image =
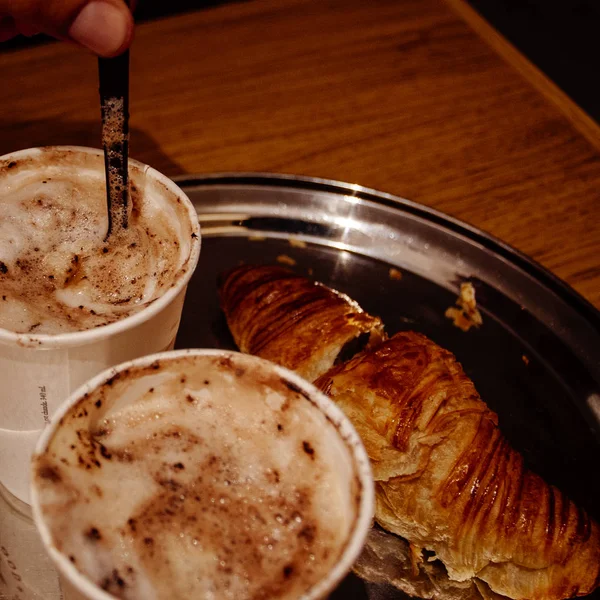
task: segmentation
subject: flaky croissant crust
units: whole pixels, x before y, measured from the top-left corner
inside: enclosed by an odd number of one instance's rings
[[[422,335],[410,332],[399,334],[322,376],[316,384],[346,412],[362,437],[372,462],[377,488],[376,518],[383,527],[434,553],[445,565],[451,577],[461,581],[473,577],[483,580],[497,593],[518,599],[550,600],[588,594],[600,583],[600,528],[586,513],[524,466],[522,456],[510,447],[498,428],[498,417],[485,404],[453,355]]]
[[[372,463],[377,492],[376,518],[384,528],[402,536],[414,547],[430,550],[444,563],[451,578],[461,581],[474,577],[474,582],[514,599],[552,600],[588,594],[600,584],[600,527],[558,490],[525,468],[521,455],[510,447],[498,429],[498,417],[486,406],[452,354],[418,333],[401,333],[379,344],[385,338],[381,322],[363,312],[357,304],[345,296],[282,268],[270,267],[241,267],[231,272],[220,288],[221,302],[234,338],[241,351],[257,354],[293,370],[316,383],[340,405],[360,433]],[[345,343],[365,331],[371,334],[371,345],[354,359],[328,371]]]
[[[370,334],[373,342],[383,338],[383,326],[380,320],[365,313],[359,305],[346,296],[295,274],[287,269],[275,266],[240,266],[226,275],[219,289],[221,304],[231,332],[240,350],[276,362],[294,370],[308,380],[313,380],[331,367],[345,344],[363,333]]]

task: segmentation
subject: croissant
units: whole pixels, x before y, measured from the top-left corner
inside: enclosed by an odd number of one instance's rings
[[[376,485],[376,520],[385,529],[409,541],[417,563],[439,558],[452,580],[480,582],[493,593],[519,600],[556,600],[591,593],[600,583],[600,526],[559,491],[526,468],[520,454],[510,447],[498,428],[498,416],[487,407],[453,355],[419,333],[405,332],[386,340],[380,321],[363,312],[348,298],[279,267],[243,267],[232,272],[221,287],[221,302],[237,347],[296,370],[319,387],[341,407],[359,432],[370,458]],[[347,362],[334,363],[348,341],[367,331],[372,336],[367,346]]]
[[[243,266],[234,269],[226,275],[219,290],[221,306],[225,314],[229,328],[239,349],[243,352],[256,355],[290,368],[311,382],[324,373],[348,352],[356,351],[359,347],[375,343],[383,338],[383,325],[380,320],[365,313],[358,304],[346,296],[319,284],[297,275],[285,268],[274,266]]]
[[[516,599],[549,600],[588,594],[600,584],[600,526],[558,490],[527,469],[520,454],[511,448],[498,428],[497,415],[486,406],[452,354],[417,332],[398,333],[371,351],[364,352],[345,364],[335,367],[316,382],[347,414],[361,436],[371,460],[376,486],[376,519],[384,528],[405,538],[418,548],[429,550],[444,564],[451,578],[460,582],[475,577],[487,583],[494,592]]]

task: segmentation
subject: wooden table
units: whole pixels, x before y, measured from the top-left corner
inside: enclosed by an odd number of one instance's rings
[[[132,154],[169,175],[223,171],[260,171],[302,174],[348,181],[394,193],[442,210],[494,234],[543,263],[600,308],[600,128],[460,0],[254,0],[141,25],[132,53]],[[0,55],[0,70],[4,82],[0,89],[0,153],[31,146],[69,143],[99,146],[97,78],[95,59],[62,43]]]

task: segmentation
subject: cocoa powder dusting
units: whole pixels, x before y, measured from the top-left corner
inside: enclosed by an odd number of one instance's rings
[[[172,217],[166,217],[168,211],[156,211],[153,198],[147,197],[149,186],[133,186],[130,197],[133,208],[129,227],[104,244],[106,224],[106,199],[102,157],[79,155],[66,151],[55,151],[38,158],[20,159],[0,166],[0,192],[4,200],[0,205],[0,276],[7,299],[0,308],[0,327],[18,333],[53,334],[85,330],[112,323],[140,310],[169,289],[187,260]],[[161,188],[169,204],[184,222],[188,219],[183,205],[177,203],[174,194]],[[131,172],[133,182],[144,176],[135,166]],[[149,274],[156,272],[156,285],[147,286]]]
[[[73,542],[65,551],[79,557],[75,567],[93,569],[86,573],[102,588],[119,598],[142,599],[149,584],[156,592],[158,600],[180,600],[214,594],[215,598],[257,599],[266,598],[295,599],[303,594],[329,571],[341,553],[352,521],[343,516],[355,510],[353,494],[339,482],[339,456],[322,443],[322,430],[334,427],[308,401],[298,386],[225,357],[204,357],[197,369],[187,357],[179,359],[175,370],[165,359],[111,379],[73,408],[60,431],[75,427],[65,438],[64,448],[58,438],[53,444],[54,460],[47,455],[37,470],[42,490],[47,489],[52,502],[43,509],[53,513],[54,534]],[[137,400],[129,406],[121,400],[115,413],[114,402],[137,382]],[[80,458],[70,461],[66,481],[55,465],[63,456]],[[90,421],[87,430],[81,426],[80,414]],[[330,500],[348,497],[343,507]],[[64,507],[55,498],[64,490]],[[104,410],[86,410],[94,405]]]

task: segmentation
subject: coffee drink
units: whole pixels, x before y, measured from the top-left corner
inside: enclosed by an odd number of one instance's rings
[[[216,351],[187,351],[159,355],[120,370],[57,415],[61,418],[34,458],[34,509],[52,547],[97,586],[117,597],[131,599],[212,599],[302,598],[329,574],[344,555],[359,521],[363,541],[369,522],[370,484],[367,461],[358,466],[356,457],[365,454],[352,428],[350,439],[305,389],[319,396],[318,392],[283,370],[254,357]]]
[[[105,177],[101,155],[58,149],[46,149],[39,156],[0,160],[0,327],[16,333],[57,334],[92,329],[129,316],[145,307],[165,293],[188,265],[193,233],[185,207],[173,193],[157,182],[144,177],[143,167],[134,161],[130,170],[130,205],[129,226],[106,239],[107,215]]]
[[[172,347],[178,330],[187,285],[197,264],[200,248],[199,226],[196,211],[184,192],[159,172],[132,159],[129,163],[131,194],[129,227],[106,238],[108,215],[103,151],[76,147],[31,148],[0,157],[0,372],[6,375],[0,390],[0,483],[21,500],[29,503],[28,463],[40,432],[47,426],[59,404],[90,377],[113,365]]]

